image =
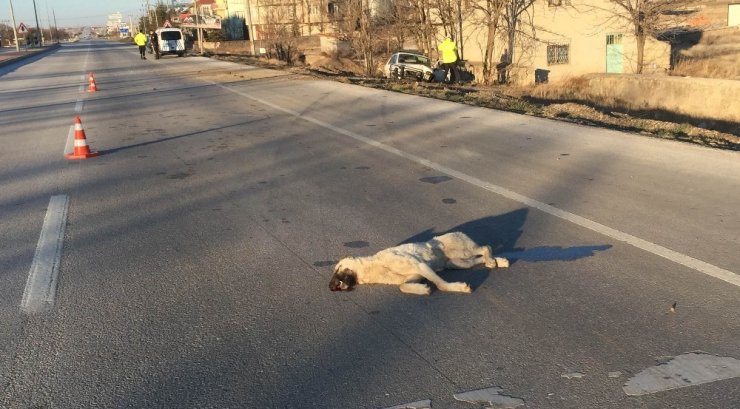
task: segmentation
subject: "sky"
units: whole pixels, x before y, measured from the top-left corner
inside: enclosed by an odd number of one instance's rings
[[[35,0],[39,23],[44,28],[48,28],[50,21],[53,26],[55,14],[58,27],[89,26],[104,26],[107,21],[108,15],[119,11],[124,15],[124,20],[128,20],[129,14],[135,22],[139,16],[144,14],[144,8],[145,0]],[[12,2],[17,26],[22,22],[30,27],[34,27],[36,23],[33,4],[33,0],[0,0],[0,23],[11,25],[10,3]],[[151,4],[157,2],[150,0]]]

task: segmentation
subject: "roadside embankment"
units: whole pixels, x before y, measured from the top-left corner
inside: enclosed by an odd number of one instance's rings
[[[0,53],[0,67],[6,66],[17,62],[55,50],[62,46],[59,44],[55,44],[39,48],[17,51],[9,51]]]

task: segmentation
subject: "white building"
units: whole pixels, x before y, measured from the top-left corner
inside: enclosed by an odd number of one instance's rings
[[[110,35],[114,34],[118,34],[119,30],[123,25],[123,15],[119,11],[108,16],[108,20],[106,25],[107,27],[107,34]]]

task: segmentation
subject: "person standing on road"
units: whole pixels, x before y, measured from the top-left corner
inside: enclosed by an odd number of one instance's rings
[[[134,40],[135,44],[139,47],[140,57],[142,59],[146,59],[145,54],[146,51],[147,37],[143,32],[139,32],[134,38]]]
[[[456,66],[458,60],[457,47],[451,36],[447,36],[443,42],[439,44],[438,49],[441,55],[442,63],[442,67],[445,71],[445,80],[446,82],[449,75],[449,83],[453,83],[459,81],[459,77]]]
[[[155,55],[155,59],[160,59],[160,52],[158,40],[158,37],[155,31],[150,31],[149,37],[149,41]]]

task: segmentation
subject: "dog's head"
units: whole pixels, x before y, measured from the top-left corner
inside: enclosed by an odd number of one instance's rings
[[[351,291],[357,283],[357,275],[353,268],[353,259],[350,256],[339,261],[335,267],[333,275],[329,285],[330,291]]]

